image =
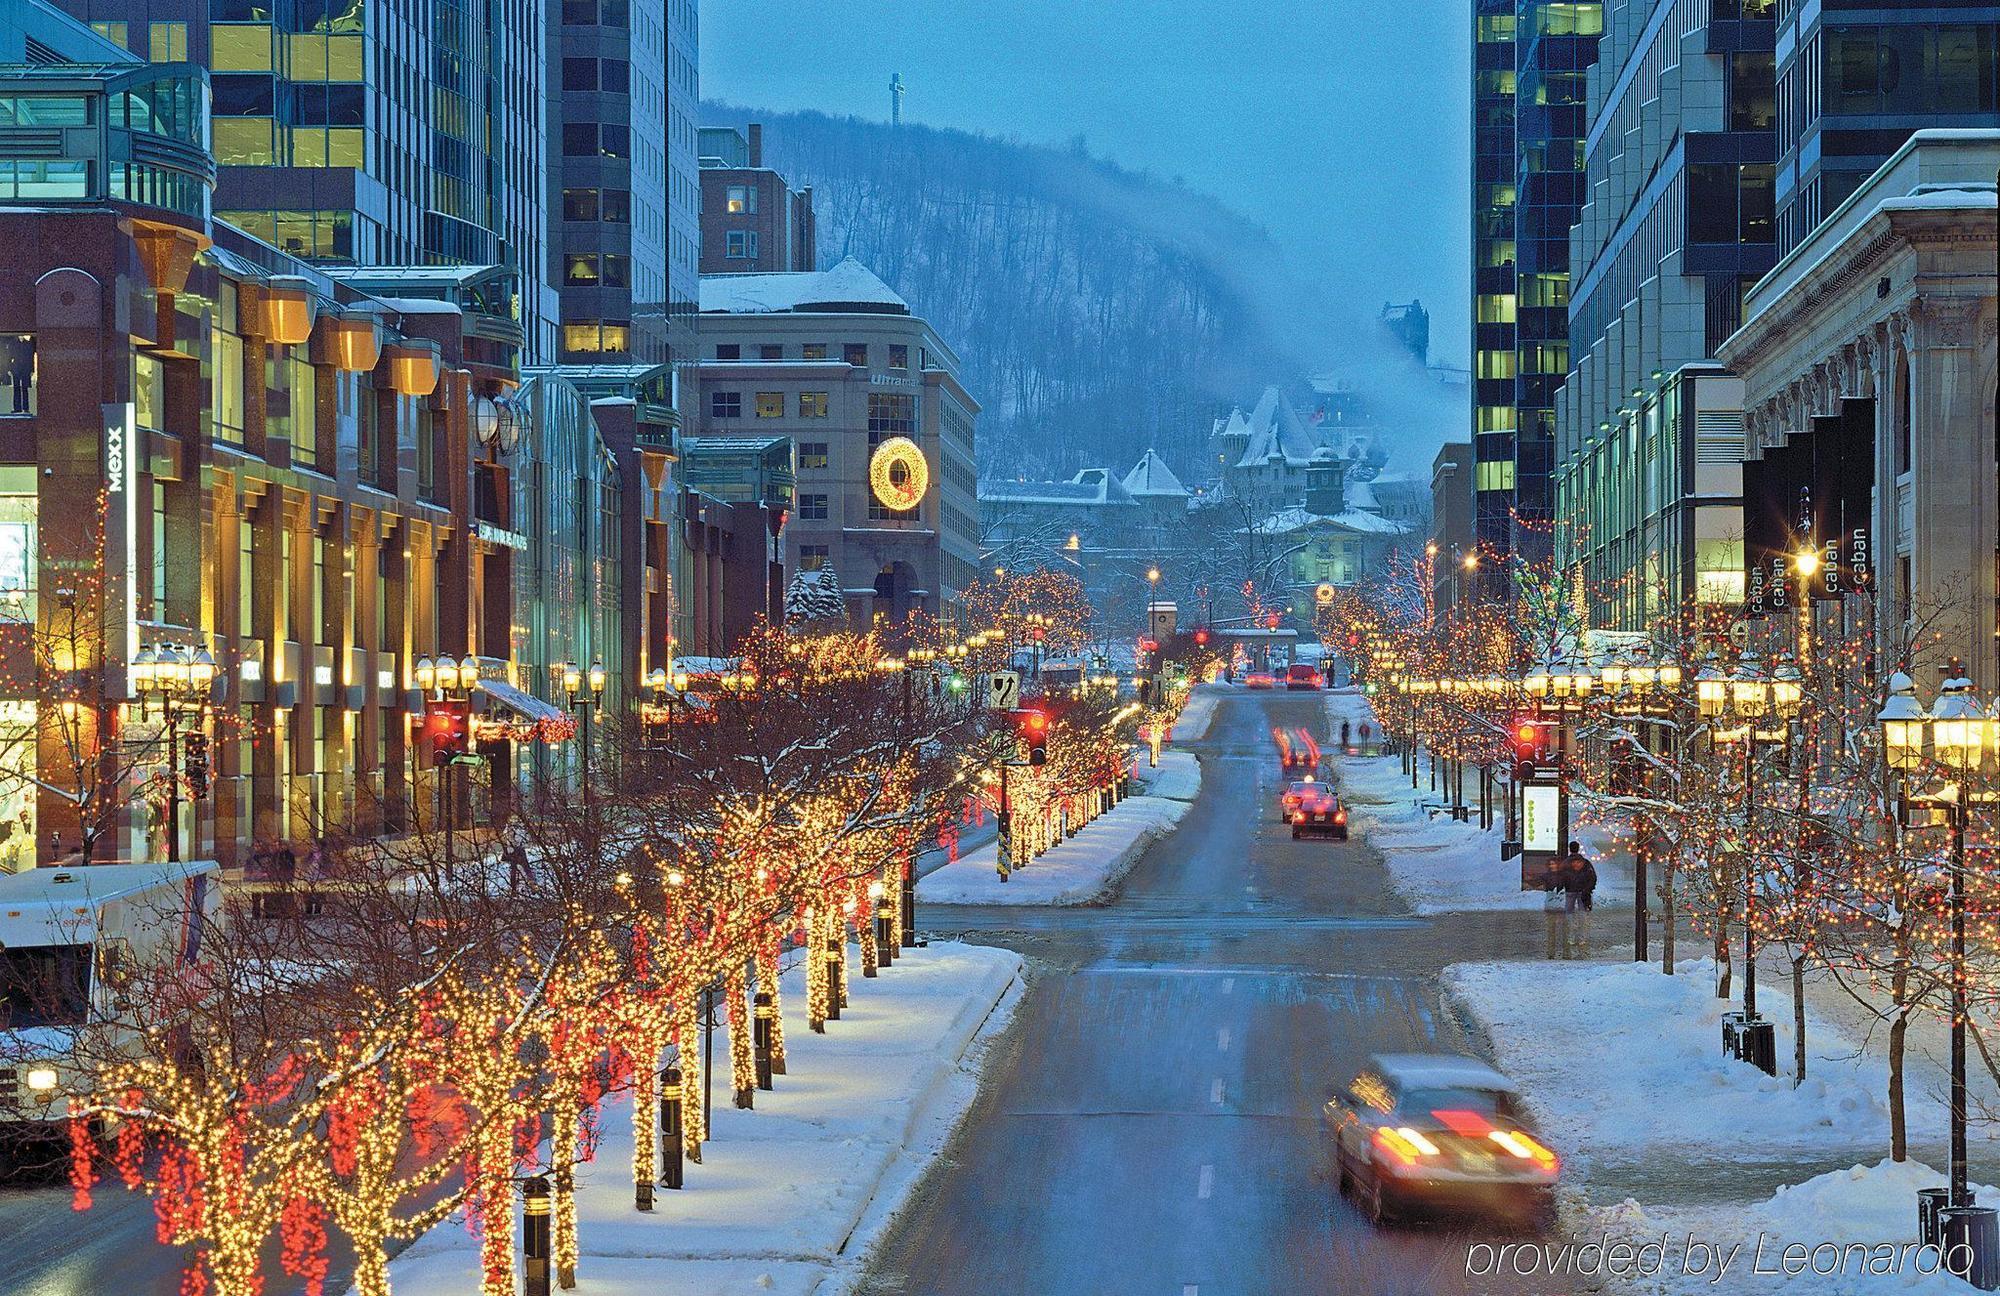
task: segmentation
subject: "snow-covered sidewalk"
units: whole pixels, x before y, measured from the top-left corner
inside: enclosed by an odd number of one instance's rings
[[[1200,793],[1201,781],[1199,760],[1192,752],[1165,750],[1161,754],[1158,767],[1151,767],[1143,754],[1138,758],[1134,773],[1134,783],[1143,790],[1144,795],[1182,801],[1194,801]]]
[[[608,1101],[599,1124],[604,1134],[593,1163],[578,1169],[581,1256],[576,1291],[586,1296],[826,1296],[850,1289],[865,1255],[972,1102],[985,1045],[1004,1025],[1019,997],[1021,958],[1010,950],[951,943],[906,951],[876,979],[852,978],[849,1007],[818,1036],[787,1015],[786,1050],[789,1070],[750,1112],[731,1106],[726,1030],[717,1032],[715,1102],[704,1164],[686,1166],[686,1189],[656,1192],[656,1210],[648,1216],[632,1209],[630,1104]],[[397,1296],[458,1296],[477,1288],[477,1243],[455,1222],[447,1222],[414,1244],[391,1267]],[[782,981],[785,1004],[804,1005],[803,970],[793,969]]]
[[[1697,960],[1680,964],[1673,978],[1646,964],[1561,962],[1455,964],[1443,974],[1447,990],[1490,1039],[1497,1064],[1520,1085],[1539,1126],[1565,1160],[1565,1180],[1574,1193],[1565,1212],[1566,1231],[1578,1246],[1555,1272],[1573,1279],[1611,1279],[1607,1289],[1673,1296],[1696,1291],[1849,1293],[1966,1291],[1955,1276],[1922,1273],[1910,1252],[1897,1264],[1821,1249],[1822,1272],[1783,1273],[1786,1246],[1831,1243],[1893,1248],[1916,1241],[1915,1189],[1942,1185],[1942,1175],[1920,1164],[1887,1162],[1886,1063],[1808,1010],[1808,1081],[1791,1085],[1792,1007],[1786,983],[1759,982],[1760,1009],[1775,1023],[1780,1076],[1768,1077],[1719,1053],[1720,1016],[1734,1006],[1713,998],[1713,964]],[[1914,1073],[1908,1082],[1911,1142],[1935,1147],[1945,1135],[1945,1108]],[[1739,1168],[1797,1165],[1799,1182],[1729,1201],[1728,1177]],[[1655,1262],[1608,1270],[1600,1246],[1652,1247]],[[1588,1204],[1594,1176],[1625,1184],[1606,1205]],[[1975,1128],[1974,1168],[1992,1147]],[[1658,1187],[1622,1195],[1650,1173]]]
[[[1476,771],[1466,770],[1469,821],[1454,821],[1444,809],[1445,793],[1430,791],[1427,768],[1421,765],[1416,788],[1397,756],[1335,756],[1337,780],[1357,836],[1382,852],[1394,887],[1417,914],[1464,911],[1541,909],[1542,892],[1521,890],[1520,860],[1501,860],[1500,847],[1505,835],[1504,789],[1497,786],[1491,792],[1494,828],[1479,828]],[[1602,811],[1585,797],[1571,797],[1572,832],[1597,869],[1599,881],[1595,899],[1597,909],[1630,911],[1634,860],[1627,840],[1629,833],[1617,811]],[[1334,733],[1345,719],[1357,744],[1363,723],[1378,737],[1381,731],[1366,698],[1358,692],[1334,692],[1326,699]]]
[[[1188,700],[1169,732],[1169,741],[1181,743],[1198,741],[1204,737],[1222,698],[1230,691],[1227,686],[1216,684],[1201,684],[1194,687]]]
[[[1069,906],[1087,904],[1105,895],[1140,859],[1152,842],[1172,831],[1190,809],[1191,801],[1148,795],[1132,796],[1025,866],[1017,868],[1004,883],[997,874],[997,842],[966,851],[958,860],[918,880],[918,902],[944,904]],[[1196,767],[1195,780],[1198,792],[1200,770]]]

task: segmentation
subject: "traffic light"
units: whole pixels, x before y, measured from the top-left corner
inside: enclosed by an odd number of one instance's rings
[[[1533,778],[1546,753],[1544,724],[1531,719],[1516,720],[1512,730],[1516,782],[1524,782]]]
[[[189,787],[191,797],[198,799],[206,798],[210,783],[210,772],[208,742],[205,734],[197,731],[185,735],[185,752],[183,768]]]
[[[469,703],[458,700],[435,700],[428,703],[424,721],[424,732],[429,741],[433,766],[442,765],[453,759],[469,754]]]
[[[1049,728],[1049,716],[1043,711],[1032,708],[1017,710],[1011,713],[1017,741],[1027,747],[1029,764],[1036,767],[1046,763],[1046,744]]]
[[[1194,639],[1197,646],[1204,647],[1209,643],[1209,630],[1205,627],[1199,627],[1194,632]]]

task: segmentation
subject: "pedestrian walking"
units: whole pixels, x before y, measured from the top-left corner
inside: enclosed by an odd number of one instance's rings
[[[1364,722],[1359,727],[1360,744],[1364,754],[1366,754],[1370,746],[1372,734],[1371,724]]]
[[[1565,889],[1561,858],[1551,858],[1545,866],[1543,879],[1544,897],[1543,909],[1545,922],[1545,957],[1550,960],[1566,957],[1568,924]]]
[[[1351,722],[1343,719],[1340,726],[1340,740],[1343,750],[1350,748]]]
[[[1570,840],[1563,861],[1562,874],[1565,910],[1568,921],[1568,929],[1565,958],[1588,958],[1588,940],[1594,892],[1598,879],[1594,866],[1584,854],[1578,841]]]

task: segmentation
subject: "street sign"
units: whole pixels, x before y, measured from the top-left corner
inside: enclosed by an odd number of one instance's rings
[[[989,709],[1002,710],[1012,710],[1018,706],[1020,695],[1020,674],[1014,671],[997,671],[990,674],[987,704]]]

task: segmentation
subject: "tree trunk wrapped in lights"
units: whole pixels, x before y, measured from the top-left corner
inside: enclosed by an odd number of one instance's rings
[[[824,1033],[832,1001],[830,994],[831,969],[824,954],[828,938],[825,916],[828,907],[823,902],[806,912],[807,1003],[809,1027],[814,1033]]]
[[[748,1010],[748,990],[744,959],[733,962],[726,978],[727,1017],[730,1045],[731,1076],[735,1105],[739,1108],[751,1108],[754,1104],[756,1076],[750,1018]]]
[[[707,1139],[707,1115],[702,1098],[704,1091],[703,1057],[701,1048],[702,994],[698,991],[682,995],[676,1004],[675,1036],[682,1079],[683,1100],[682,1109],[683,1148],[686,1159],[696,1165],[702,1162],[702,1145]]]
[[[879,970],[879,954],[875,934],[873,915],[868,900],[864,898],[859,902],[853,920],[858,936],[861,970],[864,977],[875,977]]]

